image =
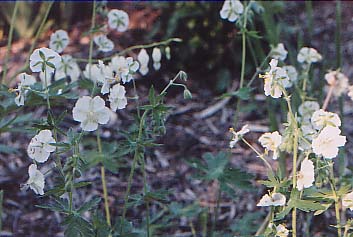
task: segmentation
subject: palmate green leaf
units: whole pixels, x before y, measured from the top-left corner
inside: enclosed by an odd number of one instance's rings
[[[6,154],[19,154],[19,153],[18,149],[7,145],[0,144],[0,155],[1,153]]]
[[[98,237],[107,237],[109,236],[111,232],[111,228],[108,225],[106,221],[104,216],[100,213],[96,212],[92,217],[92,223],[94,228],[95,236]]]
[[[94,237],[95,235],[94,236],[93,226],[87,221],[80,216],[75,214],[71,214],[67,216],[63,222],[63,223],[66,227],[65,231],[64,233],[65,237]]]
[[[223,152],[219,152],[215,157],[212,153],[206,153],[202,156],[205,161],[206,161],[207,165],[207,169],[205,177],[205,179],[210,180],[215,180],[219,178],[220,178],[221,175],[223,175],[224,170],[229,161],[227,153]]]
[[[86,211],[93,209],[95,207],[101,202],[101,198],[97,197],[94,198],[89,201],[85,203],[79,208],[78,208],[77,212],[81,214]]]
[[[305,212],[321,210],[325,210],[327,208],[321,204],[315,201],[309,200],[293,200],[293,207],[295,207]],[[288,201],[291,202],[291,201],[292,200]]]
[[[55,211],[64,213],[68,213],[70,212],[69,207],[68,201],[66,199],[56,198],[50,203],[45,205],[36,205],[37,207],[45,209],[50,209],[48,210]]]
[[[232,97],[236,97],[240,99],[241,100],[246,100],[250,99],[252,88],[244,87],[236,91],[227,93],[225,93],[219,98]]]
[[[230,185],[236,188],[244,189],[248,189],[248,190],[252,189],[252,185],[250,181],[253,179],[253,176],[239,169],[231,168],[227,168],[229,169],[225,169],[223,174],[220,176],[219,180],[221,183],[225,183]]]

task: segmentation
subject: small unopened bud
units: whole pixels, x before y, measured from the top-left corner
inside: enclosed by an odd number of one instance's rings
[[[184,71],[180,71],[180,78],[185,81],[187,81],[187,75]]]
[[[192,99],[192,95],[190,91],[187,89],[185,89],[183,95],[184,95],[184,99]]]
[[[165,49],[166,57],[169,61],[171,59],[171,55],[170,48],[168,45]]]

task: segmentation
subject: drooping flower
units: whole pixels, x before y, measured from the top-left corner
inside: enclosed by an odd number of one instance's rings
[[[108,24],[110,28],[115,29],[119,32],[123,32],[127,30],[128,28],[129,22],[129,18],[128,14],[124,11],[116,9],[113,9],[109,11],[108,16]]]
[[[272,47],[271,54],[272,58],[283,61],[286,59],[288,52],[285,48],[283,43],[280,43],[278,44],[274,47]]]
[[[273,153],[273,158],[275,161],[278,157],[278,149],[282,142],[282,137],[277,130],[276,132],[268,133],[264,133],[259,139],[259,141],[261,144],[266,150],[267,151],[272,151]]]
[[[258,206],[284,206],[286,202],[286,198],[283,194],[279,193],[272,193],[271,195],[267,194],[264,195],[260,200],[257,205]]]
[[[260,75],[260,78],[264,78],[264,91],[266,96],[270,96],[274,98],[278,98],[282,96],[283,90],[285,88],[291,87],[291,83],[287,74],[286,70],[282,68],[277,66],[278,62],[278,60],[274,59],[272,59],[270,63],[270,70],[264,75]]]
[[[302,188],[308,188],[312,186],[314,181],[315,181],[314,170],[314,166],[312,161],[311,161],[307,158],[306,158],[302,161],[300,171],[298,172],[297,183],[297,189],[300,191],[304,189]]]
[[[79,98],[76,103],[73,109],[73,119],[76,121],[81,122],[80,127],[85,131],[94,131],[98,128],[98,124],[107,124],[109,120],[110,116],[110,109],[105,106],[105,102],[101,97],[97,96],[93,98],[88,96],[84,96]]]
[[[155,70],[159,70],[161,66],[161,62],[160,64],[161,58],[162,57],[161,50],[159,48],[155,47],[153,50],[152,55],[153,62],[153,66]]]
[[[142,75],[146,75],[148,73],[149,69],[148,70],[149,57],[146,50],[145,49],[141,49],[138,55],[138,60],[140,64],[140,68],[139,70]]]
[[[32,72],[42,72],[46,71],[48,73],[53,73],[60,63],[61,61],[61,57],[59,54],[52,50],[47,48],[40,48],[35,50],[34,51],[30,57],[30,68]]]
[[[243,5],[242,4],[239,0],[225,0],[225,1],[220,12],[220,15],[222,19],[226,19],[231,22],[235,22],[240,16],[243,13],[244,9]]]
[[[312,48],[304,47],[302,48],[301,48],[297,56],[297,61],[300,63],[304,63],[309,64],[318,62],[322,60],[322,56],[318,53],[316,49]]]
[[[75,59],[73,59],[71,55],[62,55],[62,60],[55,72],[55,77],[54,75],[55,80],[58,80],[63,78],[70,77],[71,81],[77,81],[80,75],[80,69]]]
[[[353,192],[351,192],[347,194],[342,197],[342,206],[346,208],[349,208],[352,212],[353,210]]]
[[[294,69],[296,68],[290,65],[287,65],[282,67],[287,73],[287,74],[289,78],[290,84],[289,88],[290,87],[298,81],[298,73],[296,69]]]
[[[289,231],[284,225],[280,224],[277,226],[276,227],[276,237],[287,237],[289,235]]]
[[[327,82],[329,86],[326,86],[326,91],[328,91],[330,86],[334,87],[333,91],[332,89],[332,94],[336,97],[340,97],[340,96],[348,91],[349,84],[349,80],[347,76],[342,73],[338,71],[332,71],[326,74],[325,75],[325,79]]]
[[[171,59],[171,51],[169,46],[168,45],[165,49],[166,58],[169,60]]]
[[[341,125],[341,121],[338,115],[335,113],[325,111],[322,109],[319,110],[314,112],[311,118],[311,121],[315,129],[319,130],[327,126],[340,127]]]
[[[346,141],[346,137],[339,134],[341,133],[341,132],[339,128],[331,126],[326,126],[312,142],[312,144],[313,152],[318,155],[322,155],[325,158],[330,159],[334,158],[338,155],[339,147],[341,147],[345,145]]]
[[[251,130],[248,129],[248,125],[247,124],[245,125],[237,132],[235,132],[233,128],[231,128],[229,129],[232,134],[232,138],[229,144],[229,147],[232,148],[233,148],[238,141],[247,133]]]
[[[98,47],[98,50],[104,52],[109,52],[113,50],[114,48],[114,42],[109,39],[108,39],[106,35],[102,34],[94,37],[93,40]]]
[[[63,52],[69,43],[69,37],[67,32],[63,30],[57,30],[51,35],[50,39],[49,48],[59,53]]]
[[[37,165],[35,164],[31,164],[28,169],[29,178],[25,185],[28,187],[28,186],[37,194],[42,195],[44,194],[44,190],[45,180],[44,175],[37,169]]]
[[[133,74],[137,71],[139,67],[139,63],[136,61],[134,61],[132,57],[128,57],[126,58],[122,56],[116,56],[114,57],[113,57],[110,64],[108,65],[112,68],[111,69],[115,75],[118,79],[120,82],[125,83],[130,82],[133,78]]]
[[[26,94],[28,93],[28,87],[34,84],[35,84],[36,81],[34,77],[25,73],[21,73],[20,75],[19,73],[20,84],[19,82],[18,87],[15,91],[18,93],[15,99],[15,102],[17,106],[23,106],[25,101]]]
[[[348,89],[348,95],[351,99],[352,101],[353,99],[353,85],[351,86],[349,86]]]
[[[122,109],[126,107],[127,103],[127,99],[125,95],[126,93],[125,87],[119,84],[115,84],[110,90],[109,98],[111,110],[115,112],[118,109]]]
[[[85,77],[91,80],[96,83],[98,83],[97,82],[102,84],[101,92],[103,95],[107,93],[109,93],[110,85],[114,83],[116,81],[113,75],[113,71],[109,65],[105,65],[102,61],[98,61],[100,62],[91,66],[87,64],[84,72],[83,73]]]
[[[32,138],[29,145],[28,144],[27,152],[30,158],[40,163],[42,163],[48,160],[50,153],[55,151],[55,146],[49,144],[51,143],[55,143],[55,139],[53,138],[52,133],[51,131],[46,129],[47,130],[42,130],[36,135]]]
[[[310,120],[314,112],[320,109],[320,105],[315,101],[305,101],[299,106],[298,111],[299,113],[302,117],[304,121],[306,121]]]

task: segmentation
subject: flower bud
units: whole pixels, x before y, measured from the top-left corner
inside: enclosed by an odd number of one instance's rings
[[[187,75],[184,71],[180,71],[180,78],[185,81],[187,81]]]
[[[184,99],[192,99],[192,95],[191,92],[187,89],[185,89],[184,92]]]
[[[166,57],[169,61],[171,58],[170,48],[168,45],[165,49]]]

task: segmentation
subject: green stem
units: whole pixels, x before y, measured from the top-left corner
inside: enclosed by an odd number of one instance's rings
[[[222,188],[218,187],[218,193],[216,202],[216,206],[214,214],[214,218],[212,224],[211,231],[211,235],[209,236],[213,237],[214,236],[214,232],[216,227],[216,224],[218,220],[220,204],[221,196],[221,189]],[[219,187],[219,184],[218,185]]]
[[[109,204],[107,188],[106,181],[104,164],[103,161],[104,157],[102,151],[102,147],[101,140],[100,136],[99,129],[97,129],[97,138],[98,152],[102,159],[101,174],[101,179],[103,191],[104,203],[106,217],[106,221],[109,227],[110,225],[111,227],[111,220],[109,208]]]
[[[107,61],[111,60],[112,58],[113,57],[117,55],[119,56],[124,55],[129,52],[136,49],[149,48],[151,48],[164,45],[168,45],[172,42],[181,42],[183,41],[179,38],[171,38],[166,40],[152,43],[148,44],[140,45],[135,45],[127,48],[123,50],[118,53],[111,56],[98,59],[92,59],[93,62],[97,62],[100,60],[104,62]],[[76,58],[74,59],[78,62],[87,62],[87,59],[81,58]]]
[[[243,138],[242,137],[242,141],[257,154],[258,157],[265,163],[269,170],[273,175],[273,171],[271,166],[268,162],[258,150],[257,152],[257,149],[251,145],[248,141]]]
[[[143,174],[143,190],[145,199],[146,207],[146,229],[147,237],[150,237],[150,213],[149,202],[149,198],[146,198],[147,192],[148,192],[147,187],[147,173],[145,167],[145,159],[143,154],[141,157],[141,170]]]
[[[7,48],[4,62],[3,67],[4,65],[2,81],[0,81],[0,83],[3,82],[5,82],[7,74],[8,67],[8,63],[11,47],[13,35],[14,27],[15,22],[18,10],[19,2],[20,1],[16,1],[15,4],[14,9],[12,15],[10,28],[8,37]]]
[[[124,199],[124,203],[122,215],[122,219],[120,225],[120,235],[122,234],[124,222],[125,222],[126,213],[127,209],[127,205],[131,189],[132,182],[136,166],[139,156],[139,144],[142,138],[143,132],[143,127],[145,122],[145,118],[147,115],[149,111],[150,110],[145,110],[140,120],[138,136],[136,142],[136,146],[134,152],[134,156],[132,165],[130,171],[127,188]]]

